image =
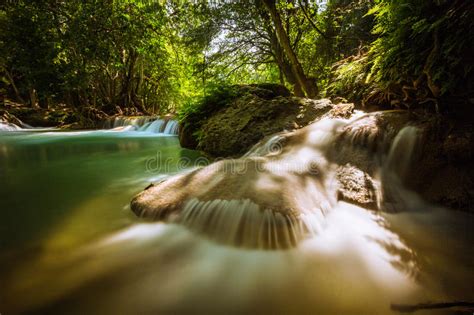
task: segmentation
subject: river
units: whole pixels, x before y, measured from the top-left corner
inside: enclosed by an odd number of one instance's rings
[[[146,221],[135,216],[130,209],[130,200],[150,183],[207,163],[199,153],[181,148],[177,136],[126,130],[69,131],[41,130],[31,131],[15,130],[0,133],[0,268],[0,313],[83,314],[217,313],[354,314],[397,314],[389,305],[468,300],[474,300],[474,219],[471,214],[453,211],[426,204],[411,194],[412,206],[395,213],[380,213],[339,201],[325,217],[318,235],[303,241],[294,248],[279,250],[234,247],[207,239],[180,224]],[[436,314],[452,314],[442,310]],[[419,314],[434,314],[431,310]]]

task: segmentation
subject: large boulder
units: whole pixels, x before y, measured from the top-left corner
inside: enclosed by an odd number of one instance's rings
[[[410,187],[418,192],[427,200],[433,203],[460,210],[474,211],[474,134],[471,123],[461,124],[452,121],[432,119],[422,125],[423,129],[423,142],[420,148],[419,158],[413,171],[413,180],[409,183]]]
[[[226,109],[217,113],[206,121],[201,128],[202,132],[198,148],[214,156],[231,156],[243,154],[249,150],[252,146],[266,136],[285,130],[299,129],[330,111],[332,103],[328,99],[318,100],[313,100],[294,97],[278,97],[270,99],[265,99],[253,94],[248,94],[236,100]]]
[[[358,205],[368,209],[377,209],[378,206],[377,201],[377,190],[378,188],[373,178],[367,173],[349,163],[339,167],[337,171],[336,176],[338,187],[337,193],[338,195],[338,199]]]
[[[224,159],[201,168],[197,168],[185,173],[178,174],[150,186],[134,198],[131,203],[131,210],[141,218],[177,223],[200,235],[218,243],[237,247],[267,249],[285,249],[293,247],[317,232],[325,215],[336,201],[330,184],[332,180],[331,166],[323,155],[324,147],[330,145],[336,131],[334,128],[321,126],[317,123],[292,132],[282,133],[264,140],[258,144],[245,156],[237,159]]]
[[[326,114],[332,109],[334,104],[328,99],[313,100],[291,96],[290,92],[284,86],[273,84],[261,84],[257,85],[247,85],[233,86],[230,92],[217,99],[211,97],[209,103],[202,103],[201,114],[197,123],[196,115],[191,115],[183,120],[180,132],[180,141],[182,146],[193,149],[199,149],[212,156],[221,157],[238,156],[244,154],[255,144],[267,136],[285,130],[294,130],[305,126]]]

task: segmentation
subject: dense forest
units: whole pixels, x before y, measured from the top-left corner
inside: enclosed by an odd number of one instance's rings
[[[3,0],[0,9],[0,314],[365,314],[474,314],[474,0]]]
[[[441,111],[463,105],[473,99],[473,32],[464,32],[474,27],[474,4],[469,1],[428,0],[418,1],[367,0],[291,1],[114,1],[19,1],[6,1],[0,8],[0,41],[3,48],[0,54],[1,97],[33,107],[52,107],[62,104],[80,110],[86,107],[93,107],[110,114],[118,112],[163,114],[182,110],[217,87],[225,85],[268,82],[284,84],[297,95],[311,98],[339,96],[364,105],[400,108],[422,107],[432,111]]]

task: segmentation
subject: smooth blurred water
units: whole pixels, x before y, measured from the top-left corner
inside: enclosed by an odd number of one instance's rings
[[[81,131],[79,132],[5,132],[0,134],[0,207],[1,211],[0,242],[1,253],[15,251],[19,248],[35,246],[56,229],[63,229],[66,223],[69,229],[58,237],[64,237],[64,245],[78,244],[95,239],[106,233],[128,225],[135,219],[128,207],[131,197],[143,189],[152,181],[161,176],[174,173],[179,168],[191,167],[195,159],[199,157],[198,153],[180,148],[177,137],[146,133],[98,131]],[[158,159],[164,162],[158,167]],[[177,163],[182,160],[189,162],[182,164]]]
[[[135,217],[129,208],[130,199],[151,182],[203,162],[199,153],[180,148],[177,137],[143,132],[115,131],[51,132],[14,132],[0,133],[0,313],[71,314],[175,314],[179,313],[222,314],[239,313],[262,314],[398,314],[390,310],[390,303],[414,304],[433,301],[472,300],[474,289],[473,229],[474,216],[428,205],[408,192],[401,193],[409,200],[411,209],[388,215],[338,201],[325,217],[319,234],[288,250],[254,250],[222,245],[202,237],[184,226],[159,222],[149,223]],[[452,314],[448,311],[426,311],[419,314]]]

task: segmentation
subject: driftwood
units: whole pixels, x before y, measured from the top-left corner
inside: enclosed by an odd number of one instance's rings
[[[391,310],[397,311],[403,313],[410,313],[415,312],[421,310],[444,309],[450,308],[454,310],[466,312],[470,312],[474,311],[474,302],[456,301],[454,302],[427,303],[413,304],[415,305],[403,304],[391,304]]]

